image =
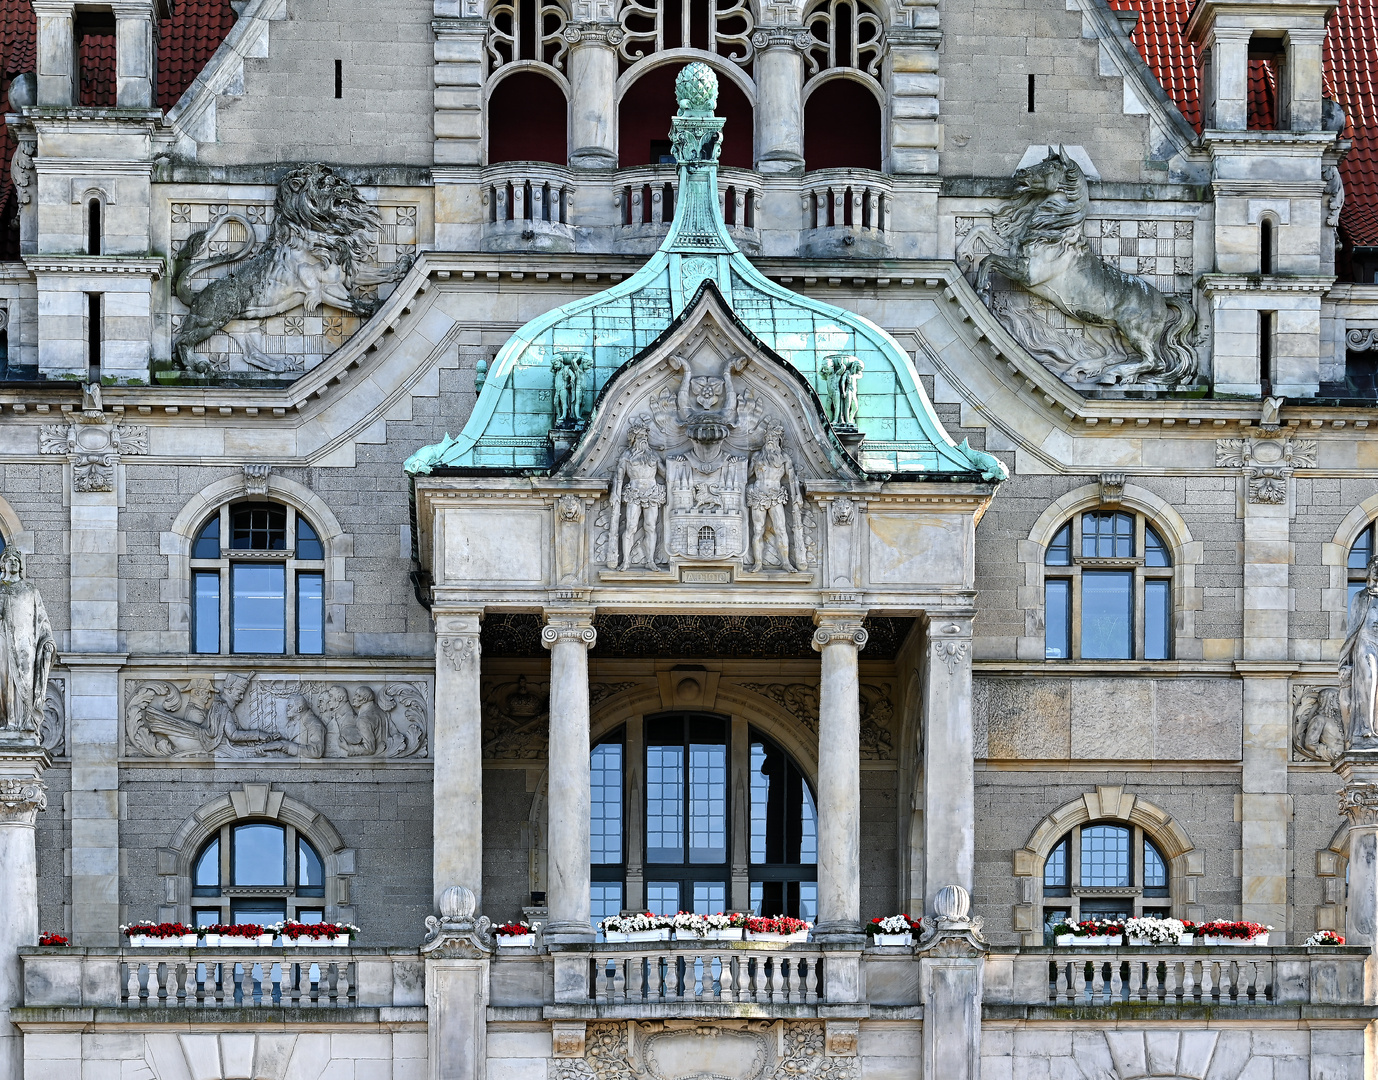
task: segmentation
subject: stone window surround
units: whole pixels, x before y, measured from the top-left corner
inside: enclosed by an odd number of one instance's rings
[[[1331,930],[1341,935],[1345,934],[1347,914],[1347,877],[1349,854],[1349,822],[1345,821],[1337,829],[1326,848],[1318,850],[1316,854],[1316,877],[1322,881],[1323,901],[1315,907],[1315,930]]]
[[[1321,563],[1330,569],[1330,588],[1322,590],[1321,609],[1330,613],[1330,640],[1323,643],[1321,660],[1335,660],[1347,632],[1348,608],[1348,557],[1350,549],[1363,530],[1378,519],[1378,493],[1367,498],[1351,509],[1341,521],[1331,542],[1322,544]]]
[[[1062,526],[1078,512],[1100,509],[1122,509],[1142,513],[1171,551],[1172,564],[1171,592],[1174,660],[1201,659],[1201,646],[1195,634],[1195,612],[1202,607],[1202,592],[1195,584],[1195,569],[1204,559],[1204,544],[1193,539],[1185,521],[1173,506],[1152,492],[1127,482],[1112,504],[1103,500],[1104,485],[1098,482],[1074,488],[1048,506],[1038,518],[1026,539],[1018,542],[1017,561],[1024,567],[1024,582],[1018,591],[1017,606],[1025,611],[1025,636],[1017,641],[1017,658],[1043,660],[1045,619],[1044,594],[1046,549]]]
[[[352,922],[355,918],[349,899],[351,878],[356,872],[356,856],[324,814],[266,784],[247,784],[209,800],[185,820],[172,836],[168,847],[157,850],[157,872],[164,886],[157,920],[190,922],[195,899],[192,895],[192,874],[194,861],[207,841],[218,835],[223,826],[247,820],[265,820],[291,826],[314,846],[323,859],[325,874],[324,919],[328,922]],[[212,906],[211,898],[204,898],[204,906]]]
[[[1122,787],[1099,785],[1092,791],[1046,815],[1035,827],[1024,847],[1013,853],[1013,874],[1019,887],[1020,901],[1014,907],[1014,929],[1022,935],[1024,945],[1042,945],[1043,913],[1042,878],[1045,860],[1059,841],[1076,826],[1096,822],[1120,822],[1139,826],[1158,848],[1168,865],[1173,918],[1204,919],[1204,912],[1196,909],[1198,880],[1204,873],[1204,854],[1196,849],[1185,829],[1171,814],[1145,799],[1124,791]]]
[[[299,482],[269,474],[265,494],[252,496],[246,491],[244,474],[237,472],[206,487],[185,504],[167,532],[160,534],[160,552],[168,559],[168,575],[160,584],[161,598],[168,610],[168,630],[181,636],[180,652],[190,652],[190,553],[196,534],[208,518],[226,504],[248,498],[276,501],[292,506],[314,526],[324,548],[324,573],[325,655],[339,653],[345,619],[344,607],[352,602],[353,585],[345,577],[345,560],[352,555],[352,535],[344,532],[337,518],[319,496]]]

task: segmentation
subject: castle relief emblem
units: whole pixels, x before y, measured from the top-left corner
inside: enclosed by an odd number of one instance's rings
[[[431,707],[430,683],[397,678],[316,680],[294,676],[229,673],[216,681],[208,678],[128,681],[125,690],[125,752],[133,757],[180,758],[420,759],[427,757]]]

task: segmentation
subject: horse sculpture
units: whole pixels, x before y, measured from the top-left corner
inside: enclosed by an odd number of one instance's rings
[[[991,272],[995,272],[1086,324],[1113,328],[1125,342],[1132,356],[1095,373],[1096,381],[1106,385],[1146,382],[1177,387],[1195,381],[1198,361],[1190,343],[1197,319],[1191,303],[1165,295],[1143,279],[1113,268],[1090,250],[1082,232],[1089,205],[1088,185],[1082,169],[1059,148],[1037,164],[1016,171],[1017,198],[995,217],[994,232],[1006,245],[1007,254],[987,254],[979,260],[976,287],[989,300]]]

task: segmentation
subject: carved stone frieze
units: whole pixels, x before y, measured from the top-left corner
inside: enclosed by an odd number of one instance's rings
[[[461,671],[469,664],[478,661],[481,650],[480,640],[472,636],[447,636],[439,639],[439,645],[446,664],[452,670]]]
[[[46,810],[47,806],[46,786],[41,779],[34,778],[0,778],[0,823],[34,825],[38,812]]]
[[[131,679],[125,683],[125,753],[132,757],[298,758],[305,760],[380,759],[422,759],[428,755],[432,695],[429,681],[404,677],[314,679],[299,675],[230,672],[219,679]]]
[[[29,204],[32,200],[33,189],[36,173],[34,158],[36,151],[36,137],[21,137],[17,141],[11,160],[11,176],[15,189],[18,202],[21,206]]]
[[[106,423],[102,412],[92,410],[74,417],[65,424],[42,425],[40,429],[40,454],[66,454],[71,464],[73,489],[79,492],[113,492],[115,485],[115,468],[122,455],[142,455],[148,453],[149,430],[146,426]]]
[[[855,1080],[859,1073],[858,1057],[846,1050],[848,1025],[843,1022],[835,1033],[821,1021],[722,1020],[718,1021],[682,1020],[587,1024],[582,1056],[550,1058],[547,1063],[547,1080],[691,1080],[696,1077],[712,1077],[716,1080]]]
[[[892,728],[895,711],[889,684],[862,683],[860,687],[861,708],[860,743],[863,759],[890,760],[893,750]],[[768,698],[786,711],[813,734],[817,735],[819,716],[819,691],[816,685],[804,683],[777,683],[741,682],[736,685]]]
[[[1248,502],[1258,504],[1281,504],[1287,501],[1288,482],[1295,468],[1316,468],[1318,445],[1315,439],[1298,439],[1289,432],[1257,428],[1259,434],[1238,438],[1218,439],[1216,443],[1216,466],[1222,468],[1241,468],[1244,472]]]
[[[1292,702],[1293,750],[1298,758],[1332,763],[1344,752],[1344,731],[1338,687],[1297,684],[1292,687]]]
[[[592,705],[630,689],[638,684],[633,681],[605,682],[594,681],[589,683],[589,700]]]
[[[534,685],[523,675],[514,682],[508,680],[496,684],[487,695],[483,707],[483,758],[490,759],[542,760],[546,758],[548,742],[548,684],[544,679]]]
[[[1349,351],[1371,351],[1378,350],[1378,328],[1356,328],[1347,330],[1346,337],[1346,346]]]

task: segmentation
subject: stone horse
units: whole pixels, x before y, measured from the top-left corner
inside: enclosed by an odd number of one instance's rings
[[[1090,250],[1082,232],[1089,205],[1088,184],[1081,168],[1058,148],[1039,163],[1016,171],[1017,198],[997,215],[993,230],[1008,246],[1009,254],[987,254],[979,261],[976,285],[983,297],[989,297],[991,272],[997,273],[1084,323],[1114,328],[1125,342],[1132,357],[1099,372],[1096,380],[1107,385],[1147,382],[1176,386],[1193,383],[1197,373],[1197,359],[1190,343],[1197,319],[1191,303],[1165,295],[1142,278],[1114,269]]]

